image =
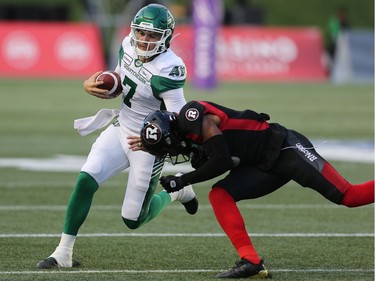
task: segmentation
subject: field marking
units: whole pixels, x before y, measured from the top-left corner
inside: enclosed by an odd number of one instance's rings
[[[239,209],[313,209],[317,210],[322,209],[341,209],[344,207],[333,204],[239,204]],[[68,205],[0,205],[0,211],[65,211]],[[93,205],[90,210],[121,210],[121,205]],[[183,206],[179,204],[169,205],[168,209],[178,210],[179,209],[184,210]],[[212,209],[211,204],[200,204],[199,207],[200,210],[205,210]],[[370,205],[369,206],[365,206],[362,208],[371,208],[374,206]]]
[[[228,237],[223,233],[85,233],[77,235],[80,237],[86,237],[90,238],[95,237],[175,237]],[[338,238],[355,237],[363,237],[374,238],[374,233],[248,233],[249,236],[254,237],[275,237],[296,238],[300,237],[305,238],[309,237],[310,238],[334,237]],[[61,236],[61,233],[57,234],[51,234],[43,233],[39,234],[25,233],[20,234],[14,233],[10,233],[8,234],[0,234],[0,238],[57,238]]]
[[[97,274],[120,273],[134,274],[147,273],[190,273],[219,272],[226,269],[195,269],[191,270],[187,269],[178,269],[174,270],[70,270],[58,270],[48,271],[44,270],[26,271],[0,271],[0,275],[9,275],[32,274]],[[269,271],[271,274],[276,272],[287,273],[370,273],[374,272],[374,269],[273,269]]]
[[[313,145],[315,145],[318,153],[328,160],[350,162],[374,164],[374,142],[371,140],[337,140],[333,139],[329,140],[321,140],[317,139],[312,141]],[[0,158],[0,167],[14,167],[22,170],[37,171],[74,172],[79,171],[86,160],[88,156],[72,155],[57,155],[51,158]],[[170,172],[186,172],[192,170],[191,165],[189,164],[182,164],[174,166],[167,162],[163,171]]]

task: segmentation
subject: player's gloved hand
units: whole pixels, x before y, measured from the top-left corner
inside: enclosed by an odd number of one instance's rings
[[[169,175],[167,176],[162,176],[159,180],[161,184],[168,193],[169,193],[181,190],[184,186],[181,177],[171,176],[173,175]]]

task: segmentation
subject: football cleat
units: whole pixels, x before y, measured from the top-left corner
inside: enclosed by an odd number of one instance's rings
[[[218,278],[232,278],[234,279],[239,278],[243,278],[262,279],[271,278],[270,274],[263,264],[263,260],[261,260],[259,264],[254,264],[249,261],[246,259],[242,258],[242,259],[236,262],[234,267],[215,276]]]
[[[193,199],[185,203],[182,203],[182,204],[187,212],[188,213],[191,215],[193,215],[197,213],[198,208],[199,204],[197,199],[195,196]]]
[[[49,257],[45,259],[44,260],[37,263],[37,268],[44,269],[51,269],[60,267],[57,262],[56,259],[52,257]],[[72,265],[72,267],[79,267],[80,265],[80,264],[77,260],[73,260]]]
[[[186,186],[182,189],[178,191],[177,199],[176,200],[182,203],[186,210],[189,214],[193,215],[197,212],[199,204],[197,198],[193,189],[191,185],[187,185],[189,186]]]

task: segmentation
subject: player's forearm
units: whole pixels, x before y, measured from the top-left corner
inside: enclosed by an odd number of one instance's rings
[[[191,184],[205,181],[216,177],[224,173],[229,170],[233,167],[233,162],[228,149],[225,139],[224,135],[216,135],[208,140],[203,144],[203,148],[205,152],[208,157],[207,161],[197,169],[181,176],[181,178],[185,186]]]

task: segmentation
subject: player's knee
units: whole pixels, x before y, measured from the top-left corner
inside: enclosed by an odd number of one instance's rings
[[[337,190],[333,190],[333,191],[325,193],[323,193],[323,196],[327,198],[327,199],[333,203],[337,204],[338,205],[342,204],[344,196],[344,195],[341,191]]]
[[[81,172],[79,175],[76,185],[75,190],[76,188],[76,191],[84,193],[95,193],[97,190],[99,186],[95,179],[88,174],[84,172]]]
[[[217,190],[218,192],[218,188],[214,188],[209,192],[208,197],[211,204],[217,200],[219,196]]]
[[[220,202],[223,200],[233,200],[233,199],[223,188],[216,186],[210,191],[208,196],[211,204]]]
[[[124,223],[128,228],[133,230],[139,228],[141,226],[141,222],[137,220],[137,221],[127,219],[123,217],[122,218]]]

